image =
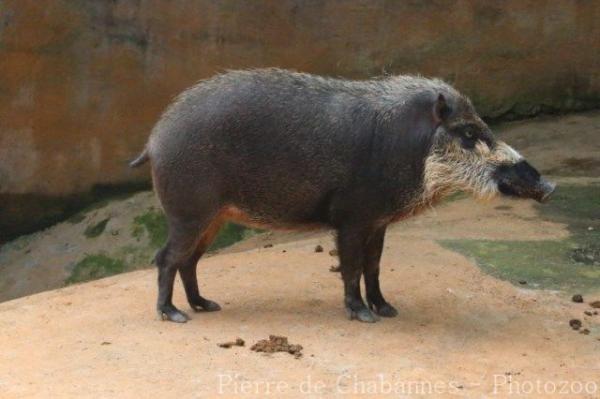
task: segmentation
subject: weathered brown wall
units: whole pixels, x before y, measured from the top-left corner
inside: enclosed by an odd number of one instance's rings
[[[349,0],[341,1],[293,0],[252,1],[182,0],[0,0],[0,211],[0,230],[18,232],[27,230],[44,216],[60,215],[66,205],[53,199],[88,192],[94,185],[127,183],[147,179],[147,171],[131,173],[124,163],[140,150],[153,123],[174,95],[197,80],[228,68],[276,66],[323,74],[360,78],[378,74],[407,72],[442,76],[473,97],[482,114],[489,117],[520,116],[546,111],[583,109],[600,106],[600,0]]]

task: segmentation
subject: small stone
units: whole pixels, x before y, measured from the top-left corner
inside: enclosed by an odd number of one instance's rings
[[[585,313],[584,314],[588,316],[593,316],[594,314],[594,312],[587,310],[583,312]]]
[[[576,303],[583,303],[584,300],[583,299],[582,295],[578,294],[576,294],[572,296],[572,301]]]
[[[600,299],[599,301],[595,301],[590,303],[590,306],[594,308],[600,308]]]
[[[321,245],[317,245],[315,248],[315,250],[314,250],[316,253],[320,253],[324,251],[323,247]]]
[[[111,345],[111,342],[105,341],[104,341],[100,344],[103,346],[107,345]]]
[[[262,247],[265,248],[269,248],[273,247],[273,244],[269,243],[270,244],[266,244]]]
[[[520,279],[519,284],[523,285],[527,285],[527,281],[523,280],[521,280]]]
[[[333,249],[329,251],[329,255],[332,256],[338,256],[338,251],[337,249]]]
[[[583,323],[579,320],[577,319],[573,319],[569,321],[569,324],[573,330],[578,330],[581,328],[582,324]]]
[[[582,330],[581,329],[580,334],[588,335],[590,334],[590,330],[586,328]]]

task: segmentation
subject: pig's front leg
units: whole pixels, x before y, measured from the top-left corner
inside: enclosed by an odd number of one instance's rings
[[[341,273],[344,285],[344,303],[346,311],[350,320],[355,319],[364,322],[376,322],[378,318],[365,304],[361,296],[360,283],[364,262],[366,258],[366,245],[370,234],[369,230],[362,227],[347,226],[349,227],[341,227],[337,232],[337,246],[339,253]]]
[[[374,232],[367,242],[364,269],[364,275],[367,301],[369,308],[382,317],[393,317],[398,314],[397,310],[385,300],[381,291],[379,281],[380,266],[380,261],[384,243],[384,239],[387,225]]]

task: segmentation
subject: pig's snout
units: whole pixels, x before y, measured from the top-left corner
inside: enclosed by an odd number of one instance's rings
[[[556,188],[556,184],[547,180],[541,177],[536,192],[539,193],[535,199],[539,202],[543,203],[548,201]]]
[[[514,164],[508,165],[506,164],[498,166],[495,172],[495,179],[497,182],[499,191],[503,194],[523,198],[532,198],[539,202],[547,202],[557,186],[553,183],[548,181],[540,176],[539,172],[526,161],[522,160]]]

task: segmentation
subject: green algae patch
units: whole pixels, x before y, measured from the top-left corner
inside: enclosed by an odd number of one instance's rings
[[[85,229],[84,234],[87,238],[94,238],[100,236],[105,230],[106,226],[110,219],[106,218],[101,221],[93,225],[89,226]]]
[[[260,233],[264,232],[263,230],[248,228],[247,227],[232,223],[226,223],[221,229],[209,249],[209,251],[214,251],[226,247]]]
[[[562,240],[527,241],[509,240],[443,240],[439,243],[447,248],[454,250],[472,259],[486,272],[524,287],[567,290],[596,291],[600,285],[600,184],[560,186],[551,201],[547,204],[537,206],[541,219],[563,223],[568,226],[570,237]]]
[[[575,234],[590,227],[600,227],[600,183],[593,183],[586,185],[559,185],[550,201],[546,204],[536,206],[541,216],[548,220],[565,223],[569,225],[569,229]]]
[[[517,285],[535,288],[592,291],[600,288],[600,265],[589,264],[579,261],[574,255],[583,247],[578,240],[568,239],[556,241],[503,241],[481,240],[447,240],[441,241],[442,245],[473,259],[484,271],[494,276],[511,282]]]
[[[126,269],[125,263],[121,260],[110,257],[102,253],[96,254],[86,255],[82,260],[76,263],[69,277],[65,281],[66,285],[93,280],[121,273],[125,271]]]
[[[163,246],[167,237],[167,222],[164,213],[155,209],[150,209],[149,211],[134,218],[132,234],[136,239],[140,240],[144,234],[147,234],[151,247],[157,249]]]
[[[134,218],[134,226],[132,232],[133,237],[140,240],[144,234],[148,235],[150,241],[150,245],[155,249],[162,247],[166,242],[168,230],[165,215],[160,211],[152,209],[145,213]],[[253,229],[232,223],[226,223],[219,232],[208,251],[214,251],[231,245],[237,242],[263,232],[263,230]]]

